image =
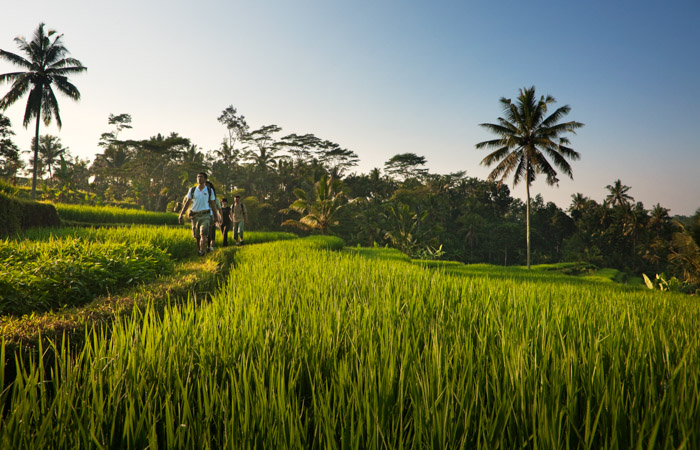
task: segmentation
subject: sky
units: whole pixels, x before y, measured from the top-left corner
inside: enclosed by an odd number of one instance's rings
[[[231,104],[244,116],[252,129],[272,124],[282,127],[281,135],[311,133],[355,152],[360,160],[357,173],[366,173],[400,153],[413,153],[426,158],[429,172],[443,174],[465,171],[467,176],[486,179],[492,168],[479,164],[488,151],[475,149],[475,143],[495,138],[478,124],[495,123],[501,114],[500,97],[516,99],[520,89],[535,86],[538,95],[552,95],[557,101],[553,107],[569,105],[572,111],[564,119],[585,123],[569,140],[582,157],[572,163],[573,181],[561,173],[559,186],[548,186],[541,175],[531,190],[566,210],[576,192],[602,203],[615,179],[632,188],[628,193],[648,209],[659,203],[673,214],[692,215],[700,206],[700,141],[695,137],[700,121],[700,1],[532,1],[262,0],[167,0],[124,0],[117,2],[35,0],[30,2],[12,2],[0,8],[0,48],[19,54],[14,38],[21,35],[29,39],[40,22],[62,34],[65,47],[89,69],[70,78],[82,93],[79,103],[58,95],[63,128],[41,126],[41,134],[57,135],[72,155],[91,160],[102,150],[97,146],[101,134],[112,130],[107,121],[110,114],[131,114],[134,128],[119,135],[125,139],[141,139],[174,132],[190,139],[204,152],[218,148],[227,131],[216,119]],[[29,149],[34,130],[21,127],[26,101],[25,97],[4,112],[13,122],[14,141],[21,149]],[[507,180],[513,196],[524,199],[526,186]],[[18,68],[0,60],[0,73],[14,72]],[[11,86],[2,84],[0,96],[4,96]]]

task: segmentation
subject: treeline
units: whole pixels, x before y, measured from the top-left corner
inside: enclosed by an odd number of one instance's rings
[[[122,139],[126,130],[133,128],[129,114],[109,115],[108,126],[99,143],[102,150],[90,165],[71,156],[55,137],[40,137],[39,173],[48,175],[43,194],[45,199],[94,204],[117,204],[155,211],[173,210],[200,171],[208,172],[220,196],[243,195],[255,229],[280,230],[296,227],[297,231],[331,233],[340,236],[350,245],[390,245],[413,257],[450,259],[470,263],[482,262],[505,265],[525,265],[525,203],[511,196],[508,186],[466,176],[464,172],[433,174],[424,169],[426,158],[411,153],[395,155],[383,166],[363,175],[352,171],[360,160],[354,152],[311,134],[284,134],[278,125],[266,125],[251,131],[244,117],[230,106],[217,118],[227,132],[219,148],[204,153],[188,139],[175,133],[139,140]],[[632,273],[661,274],[683,280],[688,286],[700,284],[700,210],[692,218],[672,218],[660,204],[648,210],[630,195],[630,188],[618,180],[607,188],[611,194],[599,202],[576,193],[566,211],[536,195],[531,204],[532,262],[536,264],[570,261],[583,261]],[[10,181],[16,177],[5,163],[3,176]]]

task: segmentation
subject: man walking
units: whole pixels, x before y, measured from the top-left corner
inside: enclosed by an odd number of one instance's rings
[[[192,230],[193,236],[199,244],[199,256],[204,256],[208,248],[209,229],[212,225],[212,210],[217,217],[219,212],[216,206],[216,195],[214,191],[206,186],[207,175],[204,171],[197,174],[197,185],[189,190],[185,198],[184,204],[178,218],[178,222],[182,224],[182,218],[189,205],[192,204],[189,216],[192,221]]]
[[[231,208],[231,217],[233,224],[233,239],[236,245],[243,245],[243,240],[244,224],[248,225],[248,218],[247,211],[244,205],[241,201],[240,195],[234,195],[234,204]],[[238,239],[240,235],[240,242]]]

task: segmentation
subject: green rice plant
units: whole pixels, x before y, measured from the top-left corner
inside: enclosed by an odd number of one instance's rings
[[[700,448],[700,344],[695,336],[700,325],[700,305],[692,297],[591,282],[565,275],[483,266],[421,266],[383,252],[337,250],[337,245],[315,237],[242,247],[228,283],[205,305],[193,301],[157,314],[150,308],[116,324],[109,341],[100,329],[88,330],[84,350],[70,357],[68,341],[47,350],[56,355],[53,367],[33,357],[19,367],[17,378],[0,395],[0,448],[148,447],[184,448],[337,448]]]
[[[2,242],[0,246],[0,314],[18,315],[70,306],[81,305],[116,288],[137,284],[172,270],[172,262],[163,250],[148,244],[103,243],[68,237],[61,239],[52,238],[46,241]]]
[[[129,224],[174,225],[178,225],[178,215],[171,212],[154,212],[121,208],[109,206],[94,206],[67,204],[54,204],[61,220],[80,223],[101,224]]]
[[[160,249],[167,253],[176,260],[195,255],[196,249],[190,228],[184,227],[174,227],[139,225],[129,225],[113,228],[99,228],[67,227],[55,229],[31,229],[10,238],[11,242],[19,242],[27,240],[38,242],[53,239],[75,238],[90,242],[107,242],[129,244],[134,243],[146,244]]]
[[[0,262],[3,268],[0,272],[0,315],[5,314],[19,315],[56,309],[66,306],[80,306],[99,296],[150,280],[158,275],[170,273],[172,266],[170,259],[179,260],[196,255],[197,249],[190,229],[186,227],[157,227],[145,225],[135,225],[116,228],[80,228],[32,229],[0,242]],[[297,237],[288,233],[253,232],[248,235],[248,241],[252,243]]]

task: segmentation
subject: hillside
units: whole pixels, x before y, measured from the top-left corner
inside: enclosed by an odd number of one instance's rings
[[[81,447],[98,444],[113,447],[261,447],[476,448],[517,447],[655,448],[700,447],[700,395],[697,385],[700,369],[700,344],[695,337],[700,324],[700,304],[692,297],[627,287],[548,272],[477,266],[422,266],[389,249],[344,249],[341,240],[318,237],[253,245],[237,250],[228,282],[206,303],[191,301],[156,314],[151,307],[115,325],[110,341],[97,329],[90,331],[85,348],[70,359],[60,343],[54,372],[35,362],[2,396],[0,443],[6,448]]]

